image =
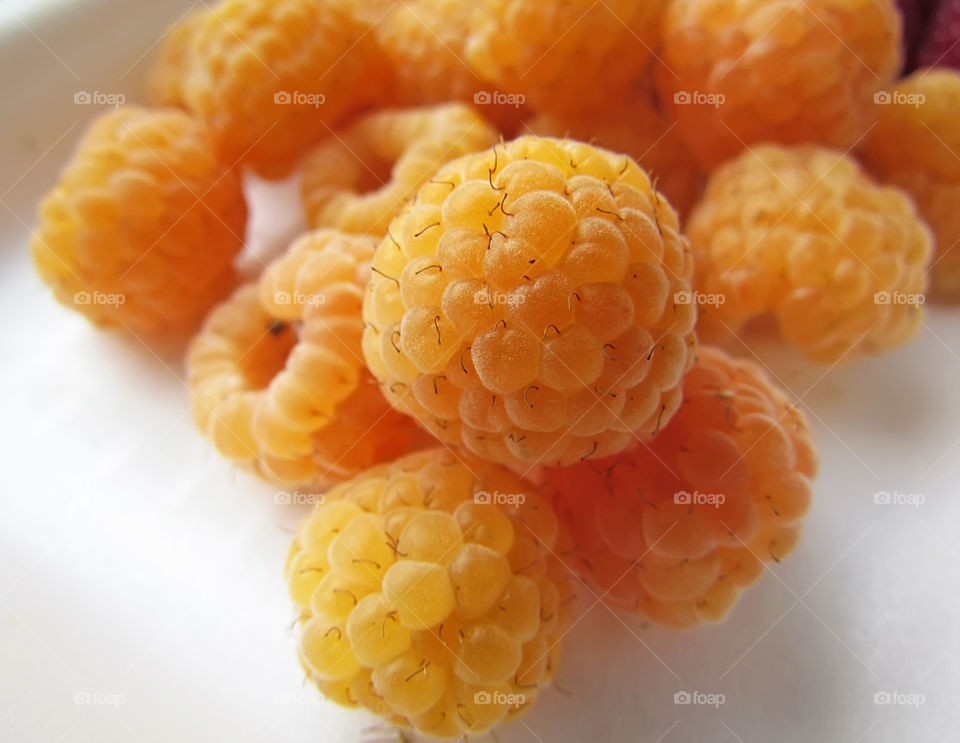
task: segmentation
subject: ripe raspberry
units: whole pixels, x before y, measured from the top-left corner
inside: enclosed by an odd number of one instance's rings
[[[444,739],[482,732],[529,708],[553,674],[561,635],[567,624],[567,606],[572,597],[562,577],[573,577],[553,559],[552,550],[559,538],[557,521],[548,504],[525,483],[501,467],[458,459],[447,450],[437,449],[415,453],[388,465],[378,466],[335,488],[300,526],[284,568],[291,595],[300,613],[299,658],[309,677],[327,697],[350,706],[362,706],[395,722]]]
[[[415,106],[459,101],[466,103],[483,102],[482,94],[490,87],[466,61],[465,43],[471,32],[472,5],[456,0],[408,0],[402,3],[396,3],[373,23],[373,32],[395,79],[395,87],[392,91],[394,105]],[[483,114],[507,134],[512,134],[523,117],[523,108],[516,105],[483,105]]]
[[[207,123],[221,157],[228,163],[242,161],[268,177],[282,177],[307,148],[325,138],[336,124],[377,98],[386,76],[376,46],[363,24],[350,16],[337,0],[224,0],[209,13],[202,14],[191,43],[183,94],[190,108]]]
[[[909,340],[921,324],[925,272],[931,252],[930,232],[916,214],[913,204],[900,189],[879,187],[852,160],[832,150],[811,146],[788,148],[768,144],[745,153],[712,173],[703,201],[693,211],[687,228],[696,267],[695,285],[711,303],[703,304],[697,330],[706,340],[738,332],[747,321],[770,314],[776,320],[781,336],[812,359],[829,363],[885,350]]]
[[[481,80],[464,61],[463,43],[469,32],[469,10],[455,0],[412,0],[408,2],[395,4],[373,26],[373,30],[396,77],[395,97],[403,104],[409,105],[471,99]]]
[[[645,97],[637,97],[623,104],[616,116],[581,117],[570,122],[542,113],[524,124],[531,133],[541,136],[569,137],[589,142],[607,149],[628,154],[647,170],[657,189],[665,195],[683,221],[702,194],[705,178],[681,139],[675,125],[667,122],[657,109],[653,100]]]
[[[289,253],[267,268],[258,285],[247,285],[212,313],[189,349],[187,364],[196,422],[222,454],[269,480],[282,483],[312,484],[344,480],[371,465],[386,461],[427,443],[412,422],[389,407],[363,363],[361,353],[361,302],[375,240],[324,230],[309,234],[294,243]]]
[[[648,68],[657,39],[662,2],[637,2],[633,0],[570,0],[560,3],[545,3],[534,0],[480,0],[471,20],[472,30],[465,47],[467,61],[484,78],[500,90],[523,95],[535,110],[559,115],[569,119],[598,112],[616,113],[623,99],[629,96],[635,81]]]
[[[841,148],[850,147],[867,130],[874,91],[890,82],[901,66],[899,17],[892,0],[742,0],[720,3],[709,0],[675,0],[668,6],[663,23],[663,64],[657,67],[657,81],[661,99],[695,156],[708,171],[750,144],[766,141],[784,143],[818,142]]]
[[[177,23],[168,30],[161,46],[159,54],[150,72],[147,84],[147,97],[152,106],[169,107],[186,108],[183,88],[186,74],[189,70],[191,45],[209,10],[205,7],[192,9]]]
[[[649,446],[636,448],[608,458],[544,472],[544,494],[553,499],[556,514],[570,530],[572,542],[567,559],[573,570],[607,603],[644,613],[657,622],[674,626],[692,626],[703,620],[718,621],[728,612],[741,589],[757,580],[769,560],[780,561],[795,545],[810,498],[810,482],[817,470],[816,456],[804,418],[756,364],[731,358],[717,349],[700,346],[694,368],[685,376],[683,404],[668,426]]]
[[[900,186],[912,196],[919,212],[932,228],[936,237],[937,249],[931,269],[931,294],[942,299],[960,299],[960,209],[960,164],[955,153],[960,152],[960,134],[956,127],[957,113],[960,109],[960,73],[946,69],[922,70],[899,83],[891,92],[891,104],[877,106],[878,122],[861,145],[859,153],[869,171],[882,183]]]
[[[495,130],[471,107],[461,104],[448,104],[431,108],[383,111],[367,115],[314,150],[306,157],[302,166],[301,192],[307,219],[312,225],[333,227],[350,232],[368,233],[383,236],[392,218],[441,165],[459,156],[491,146],[498,139]]]
[[[922,67],[939,67],[960,68],[960,3],[956,0],[941,0],[932,14],[925,37],[921,43],[918,56],[918,64]]]
[[[692,265],[673,210],[631,158],[574,141],[525,137],[446,164],[422,187],[412,205],[395,219],[374,258],[374,274],[364,301],[364,355],[390,401],[445,442],[463,445],[482,458],[503,463],[567,463],[618,452],[637,438],[649,437],[670,418],[680,401],[680,382],[694,344],[694,307],[673,301],[678,292],[686,292]]]
[[[208,309],[230,290],[234,282],[233,260],[242,248],[246,213],[239,173],[217,166],[209,140],[198,122],[179,111],[124,107],[95,120],[41,207],[41,221],[30,247],[37,270],[60,302],[77,310],[98,326],[122,328],[152,341],[175,340],[195,329]]]

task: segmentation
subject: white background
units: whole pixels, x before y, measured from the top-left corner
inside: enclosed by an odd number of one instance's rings
[[[211,741],[240,743],[397,740],[368,728],[374,719],[321,702],[302,681],[289,628],[293,616],[280,570],[290,534],[304,510],[273,504],[273,489],[233,470],[194,432],[179,359],[159,359],[141,344],[94,331],[82,318],[56,305],[32,271],[26,246],[38,199],[97,107],[72,104],[79,90],[137,95],[153,45],[188,2],[135,3],[102,0],[63,8],[54,3],[0,3],[0,317],[4,318],[0,373],[0,741],[41,743]],[[960,727],[960,548],[956,538],[960,524],[960,311],[933,309],[916,342],[898,352],[840,368],[813,367],[761,342],[755,350],[806,409],[822,454],[822,468],[804,538],[793,555],[744,596],[725,624],[694,631],[666,631],[613,613],[584,595],[557,679],[562,690],[545,691],[532,713],[497,733],[499,741],[692,741],[787,742],[956,741]],[[250,243],[267,251],[296,226],[274,210],[294,193],[283,189],[258,200]],[[677,691],[724,694],[721,707],[674,705]],[[921,494],[922,506],[875,504],[877,491]],[[876,692],[924,695],[920,706],[874,704]]]

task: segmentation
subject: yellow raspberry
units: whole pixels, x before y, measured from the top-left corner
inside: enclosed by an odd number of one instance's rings
[[[931,296],[951,301],[960,298],[960,212],[956,205],[960,202],[960,134],[956,128],[957,114],[960,109],[960,73],[949,68],[919,70],[889,91],[883,91],[876,107],[877,124],[859,146],[859,154],[867,169],[882,183],[899,186],[912,196],[919,212],[932,228],[936,238],[937,247],[931,270]]]
[[[337,0],[224,0],[209,13],[203,14],[192,34],[183,95],[189,107],[207,123],[222,159],[230,163],[241,161],[268,177],[283,177],[302,153],[330,134],[329,129],[377,98],[386,78],[380,56],[366,26],[349,15]]]
[[[643,613],[655,621],[672,626],[692,626],[702,621],[718,621],[729,611],[741,590],[759,578],[767,562],[779,562],[794,548],[811,496],[810,480],[816,475],[817,459],[804,417],[756,364],[731,358],[717,349],[700,346],[695,364],[685,378],[683,404],[664,431],[648,446],[567,468],[544,470],[544,489],[572,536],[570,547],[559,552],[593,591],[614,606]]]
[[[471,20],[471,33],[465,46],[467,62],[485,79],[500,90],[522,95],[535,110],[569,117],[588,112],[616,112],[650,62],[657,39],[663,1],[611,0],[570,0],[560,3],[545,3],[534,0],[482,0],[476,4]]]
[[[893,0],[682,0],[672,0],[663,18],[661,62],[656,71],[661,101],[700,163],[708,169],[739,153],[746,145],[767,141],[788,144],[814,142],[845,149],[852,146],[869,129],[873,92],[892,81],[900,67],[900,18]]]
[[[458,0],[413,0],[395,4],[373,25],[373,30],[395,74],[397,89],[392,93],[403,104],[441,103],[450,100],[469,100],[477,89],[480,79],[463,60],[463,42],[468,33],[469,11]]]
[[[186,75],[189,69],[191,45],[198,30],[203,22],[203,17],[211,11],[205,6],[190,11],[168,30],[161,45],[159,53],[150,71],[147,83],[147,94],[149,102],[154,106],[186,108],[183,89]]]
[[[877,186],[851,159],[835,151],[812,146],[790,148],[768,145],[751,150],[716,170],[709,179],[704,198],[691,215],[687,231],[694,255],[696,292],[689,300],[700,308],[698,331],[706,341],[739,332],[748,321],[768,315],[776,320],[782,338],[814,360],[830,363],[886,350],[909,340],[922,323],[926,268],[932,251],[929,230],[917,215],[910,199],[897,188]]]
[[[526,137],[447,163],[423,186],[410,206],[396,218],[378,248],[364,304],[364,355],[389,399],[443,441],[464,446],[484,459],[505,463],[567,463],[610,454],[651,435],[668,420],[679,403],[681,376],[693,357],[695,308],[674,299],[689,294],[690,256],[672,207],[652,186],[645,172],[632,159],[576,141]]]
[[[666,121],[651,98],[645,95],[636,97],[625,103],[615,115],[605,114],[567,120],[547,114],[540,114],[524,124],[530,133],[542,136],[567,137],[580,139],[616,152],[624,152],[636,160],[649,174],[657,189],[666,196],[683,221],[702,194],[705,176],[692,157],[674,125]]]
[[[41,220],[30,247],[37,270],[60,302],[79,311],[99,326],[125,329],[150,341],[176,341],[195,329],[209,308],[229,292],[235,282],[233,262],[242,247],[247,213],[238,172],[219,167],[202,125],[182,112],[125,107],[97,118],[88,130],[54,188],[47,195],[40,209]]]
[[[483,104],[483,115],[510,136],[514,133],[524,114],[524,109],[515,102],[501,105],[484,99],[484,94],[495,92],[466,61],[465,43],[472,32],[471,18],[475,10],[472,5],[461,0],[409,0],[393,3],[372,22],[373,33],[393,74],[394,82],[390,100],[396,105],[415,106],[453,101]],[[378,12],[357,13],[366,19]]]
[[[298,239],[287,254],[266,269],[258,285],[247,285],[212,313],[189,349],[187,366],[196,422],[223,455],[269,480],[284,484],[311,485],[344,480],[371,465],[386,461],[428,442],[411,421],[390,408],[363,362],[361,351],[361,302],[375,242],[369,238],[321,230]]]
[[[383,236],[392,218],[441,165],[459,156],[489,147],[497,140],[496,132],[473,108],[462,104],[449,104],[430,108],[380,111],[365,116],[312,151],[305,159],[302,166],[301,193],[308,222],[317,227],[332,227],[347,231]]]
[[[560,537],[557,521],[547,502],[533,492],[530,485],[500,467],[457,458],[447,450],[435,449],[415,453],[390,464],[376,467],[333,489],[300,527],[289,553],[284,573],[300,616],[299,657],[308,675],[325,696],[348,706],[361,706],[401,726],[444,739],[482,733],[528,709],[554,674],[560,637],[568,622],[569,574],[552,556]]]

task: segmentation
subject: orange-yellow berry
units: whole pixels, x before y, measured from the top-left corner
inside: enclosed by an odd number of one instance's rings
[[[658,25],[663,6],[663,1],[609,0],[600,3],[589,0],[570,0],[560,3],[545,3],[528,0],[482,0],[475,4],[470,22],[471,32],[465,45],[466,61],[497,91],[518,95],[535,110],[568,116],[619,111],[623,98],[628,98],[638,78],[645,73],[657,45]]]
[[[364,355],[392,404],[409,413],[441,440],[463,446],[485,459],[503,463],[564,464],[614,453],[655,433],[679,405],[681,377],[692,358],[694,307],[676,299],[689,294],[690,258],[673,210],[633,159],[575,141],[525,137],[446,164],[420,190],[415,200],[395,219],[378,248],[364,304]]]
[[[551,507],[525,482],[498,466],[457,457],[442,448],[407,455],[393,463],[372,468],[334,489],[300,526],[284,571],[301,619],[299,658],[310,679],[330,698],[352,707],[358,704],[398,725],[443,738],[482,733],[530,707],[554,673],[559,640],[568,620],[571,574],[559,565],[552,552],[563,538]]]
[[[309,153],[302,165],[301,193],[307,220],[315,227],[332,227],[346,231],[383,236],[392,218],[441,165],[460,156],[489,147],[497,140],[496,131],[474,109],[463,104],[448,104],[418,109],[378,111],[365,116]]]
[[[198,326],[206,311],[234,287],[234,259],[242,248],[247,213],[238,172],[217,165],[209,139],[200,123],[179,111],[125,107],[96,118],[40,209],[41,221],[30,247],[37,270],[60,302],[82,313],[99,326],[124,329],[151,342],[180,339]]]
[[[957,130],[957,114],[960,109],[960,72],[947,68],[921,70],[899,83],[879,99],[875,111],[877,122],[857,150],[868,171],[883,183],[898,186],[911,195],[919,212],[931,227],[936,238],[936,249],[930,272],[930,293],[935,298],[954,301],[960,298],[960,211],[957,207],[960,202],[960,135]]]
[[[409,105],[471,99],[481,80],[463,60],[463,43],[468,34],[469,10],[456,0],[413,0],[409,2],[392,4],[373,26],[373,30],[391,66],[395,71],[397,88],[392,94],[402,104]]]
[[[197,20],[188,49],[183,94],[188,107],[206,122],[221,158],[228,163],[243,162],[267,177],[284,177],[301,154],[330,134],[330,129],[377,98],[388,77],[368,29],[335,0],[225,0]]]
[[[196,422],[222,454],[274,482],[296,484],[318,484],[343,480],[371,465],[386,461],[427,443],[411,420],[391,409],[363,363],[361,351],[361,303],[375,240],[321,229],[296,241],[287,254],[266,269],[258,284],[245,286],[212,313],[189,349],[187,364]]]
[[[874,92],[890,83],[901,66],[899,13],[893,0],[727,0],[675,0],[668,5],[662,24],[662,47],[656,77],[662,104],[702,166],[709,169],[740,152],[744,147],[765,141],[787,144],[815,142],[847,150],[869,129]]]
[[[721,339],[740,332],[749,321],[772,315],[782,338],[811,358],[828,364],[886,350],[909,340],[920,326],[931,243],[929,230],[919,218],[910,199],[898,188],[877,186],[851,159],[833,150],[810,146],[787,148],[770,145],[755,148],[716,170],[710,177],[704,198],[691,215],[687,228],[696,267],[695,293],[690,300],[701,312],[697,328],[704,340]]]
[[[610,604],[645,614],[654,621],[673,626],[692,626],[703,621],[718,621],[728,612],[741,590],[762,575],[765,563],[781,561],[794,547],[811,498],[810,480],[816,475],[817,459],[804,417],[756,364],[731,358],[717,349],[700,346],[695,364],[684,380],[684,402],[668,426],[649,446],[567,468],[544,470],[544,491],[552,497],[557,515],[571,532],[570,546],[562,551],[572,568],[598,596]]]
[[[151,68],[147,84],[147,94],[150,104],[159,107],[172,107],[185,108],[184,89],[185,76],[189,70],[191,48],[196,34],[203,22],[203,17],[210,12],[205,5],[190,11],[168,30],[160,47],[159,53]]]

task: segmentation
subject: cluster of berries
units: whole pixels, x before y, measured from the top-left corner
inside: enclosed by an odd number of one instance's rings
[[[527,710],[553,676],[577,592],[670,626],[687,627],[725,617],[742,589],[795,548],[818,462],[804,416],[758,366],[717,347],[771,319],[781,339],[817,363],[845,362],[906,343],[922,324],[925,294],[942,301],[960,300],[960,132],[960,74],[945,67],[900,75],[905,65],[955,62],[960,4],[877,0],[681,0],[542,3],[531,0],[224,0],[193,12],[171,31],[150,79],[150,107],[123,107],[94,121],[43,207],[31,249],[39,272],[56,296],[100,326],[123,328],[150,343],[176,343],[193,334],[185,360],[197,426],[225,458],[271,482],[324,496],[296,533],[284,571],[298,614],[300,664],[326,698],[442,738],[482,732]],[[245,171],[276,180],[296,171],[309,231],[255,277],[239,278],[247,211],[242,185]]]

